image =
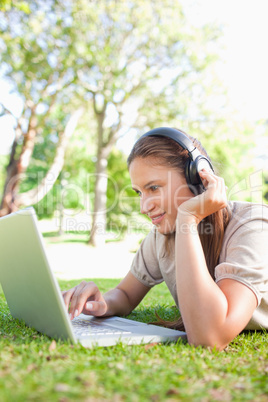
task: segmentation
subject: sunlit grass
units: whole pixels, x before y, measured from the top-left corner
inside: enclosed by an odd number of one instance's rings
[[[164,401],[168,400],[207,401],[227,401],[231,400],[244,401],[268,401],[268,335],[264,332],[244,333],[237,337],[224,352],[210,351],[201,347],[195,348],[182,341],[177,343],[128,346],[120,344],[115,347],[86,349],[78,345],[72,345],[67,342],[52,343],[51,339],[25,326],[23,322],[11,318],[2,292],[0,298],[1,315],[0,366],[0,401],[7,401],[118,401]],[[155,308],[165,319],[174,318],[173,301],[165,285],[161,284],[149,292],[141,304],[129,317],[133,319],[149,322],[155,319]],[[103,292],[116,285],[118,280],[102,279],[95,281]],[[61,288],[65,289],[75,285],[80,281],[60,281]]]

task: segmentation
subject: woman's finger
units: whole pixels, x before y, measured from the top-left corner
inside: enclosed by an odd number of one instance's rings
[[[82,281],[76,288],[75,292],[74,292],[70,301],[70,305],[69,312],[70,318],[72,319],[80,314],[83,310],[86,303],[90,300],[95,301],[99,301],[97,300],[101,299],[101,294],[98,288],[94,282],[88,282]]]
[[[203,169],[199,173],[199,175],[202,181],[205,188],[206,188],[211,181],[212,179],[212,182],[215,177],[216,177],[212,170],[211,171],[207,171]]]
[[[103,301],[87,301],[82,312],[87,314],[91,314],[95,316],[100,316],[104,314],[105,314],[106,310],[107,307],[105,302]]]
[[[69,309],[70,301],[74,293],[76,288],[73,288],[67,291],[63,291],[62,294],[65,306],[66,306],[67,312]]]

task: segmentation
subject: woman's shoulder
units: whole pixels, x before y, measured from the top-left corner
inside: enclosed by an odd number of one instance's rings
[[[268,205],[260,203],[256,203],[239,201],[231,201],[228,203],[228,207],[231,213],[231,219],[235,219],[238,217],[246,219],[268,219]]]
[[[174,254],[175,240],[175,233],[173,233],[166,235],[159,233],[156,227],[154,225],[151,230],[144,239],[141,245],[141,250],[148,252],[153,253],[157,255],[157,258],[161,258],[172,255]]]
[[[229,206],[232,214],[225,230],[220,258],[220,263],[225,262],[228,254],[230,259],[231,253],[235,259],[235,265],[239,266],[238,262],[246,261],[245,265],[253,267],[256,261],[260,261],[260,257],[267,253],[268,223],[268,207],[264,204],[260,204],[244,202],[232,202]],[[267,257],[262,261],[267,260]]]
[[[148,246],[150,245],[152,247],[158,246],[158,245],[163,243],[164,241],[164,236],[158,233],[157,229],[153,226],[149,232],[145,237],[143,240],[142,244]]]
[[[233,232],[242,226],[246,225],[249,228],[256,230],[263,230],[263,229],[268,231],[268,205],[259,203],[244,202],[238,201],[232,201],[228,203],[228,208],[230,212],[230,219],[228,225],[226,229],[227,232]]]

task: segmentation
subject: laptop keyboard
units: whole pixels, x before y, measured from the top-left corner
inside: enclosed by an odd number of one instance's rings
[[[95,321],[91,321],[79,319],[78,321],[73,320],[72,323],[75,335],[80,336],[97,336],[110,335],[131,334],[131,332],[118,328],[114,328],[109,326],[104,325],[103,323],[99,323]]]

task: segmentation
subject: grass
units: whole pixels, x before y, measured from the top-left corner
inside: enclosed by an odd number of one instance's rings
[[[45,239],[47,244],[64,243],[83,243],[88,244],[89,238],[89,233],[84,231],[66,231],[62,234],[60,236],[59,232],[55,231],[52,231],[48,232],[43,232],[42,235]],[[107,231],[108,235],[106,239],[106,243],[113,243],[121,241],[124,239],[124,233],[117,233],[113,231]],[[141,240],[145,237],[141,235]],[[110,233],[110,237],[109,239],[109,235]]]
[[[69,243],[83,243],[87,244],[88,242],[88,237],[89,239],[88,233],[82,232],[63,232],[65,233],[61,235],[57,234],[59,233],[54,231],[52,232],[46,232],[42,233],[42,235],[45,240],[47,244],[57,244],[62,243],[60,244]]]
[[[78,345],[72,345],[67,342],[55,342],[31,329],[27,328],[23,322],[12,319],[2,292],[0,292],[1,321],[0,334],[0,401],[45,401],[57,401],[61,402],[76,401],[183,401],[268,401],[268,334],[264,332],[255,332],[241,333],[224,352],[211,351],[201,347],[195,348],[181,341],[176,343],[127,346],[120,344],[115,347],[86,349]],[[161,284],[150,291],[141,304],[129,317],[133,319],[147,322],[155,320],[154,312],[155,308],[163,318],[174,318],[174,312],[172,299],[165,285]],[[95,281],[103,292],[117,284],[118,280],[102,279]],[[60,281],[61,288],[66,289],[75,285],[80,281]]]

